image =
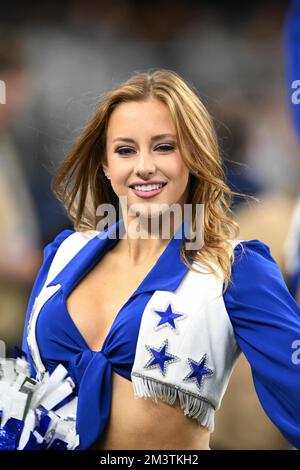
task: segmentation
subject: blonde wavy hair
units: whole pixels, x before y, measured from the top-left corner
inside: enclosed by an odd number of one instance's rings
[[[113,190],[109,181],[105,178],[102,165],[106,162],[106,132],[111,112],[121,103],[133,101],[137,102],[155,98],[167,105],[175,125],[179,149],[183,159],[190,172],[191,180],[188,203],[192,205],[192,229],[195,233],[196,204],[204,204],[204,232],[203,247],[196,251],[189,250],[188,257],[206,267],[211,272],[221,271],[224,277],[224,292],[232,281],[231,277],[232,265],[234,261],[234,249],[231,241],[237,238],[240,229],[233,217],[232,207],[233,195],[246,196],[229,190],[219,151],[218,141],[212,118],[198,96],[195,88],[173,71],[162,69],[157,69],[151,72],[135,73],[126,81],[111,91],[104,94],[94,115],[90,120],[77,142],[67,155],[60,165],[51,186],[54,195],[61,201],[74,225],[76,231],[95,229],[100,220],[96,215],[97,207],[105,202],[113,205],[119,217],[119,200]],[[181,259],[189,269],[196,270],[189,262],[185,246],[183,242],[180,251]]]

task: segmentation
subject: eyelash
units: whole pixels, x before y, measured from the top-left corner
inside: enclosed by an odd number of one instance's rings
[[[168,147],[168,149],[164,151],[171,151],[175,149],[176,148],[172,145],[168,144],[163,144],[157,147],[157,149],[158,149],[162,147]],[[133,150],[135,150],[129,147],[118,147],[115,151],[115,153],[120,153],[118,154],[124,155],[124,154],[120,152],[126,149]],[[125,154],[125,155],[128,155],[128,153]]]

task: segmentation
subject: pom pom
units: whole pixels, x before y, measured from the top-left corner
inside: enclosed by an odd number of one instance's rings
[[[40,380],[33,379],[30,374],[30,366],[26,359],[19,354],[13,359],[6,359],[0,358],[0,450],[74,450],[79,444],[79,437],[76,433],[76,420],[77,398],[74,394],[75,385],[64,366],[59,364],[51,375],[47,371]]]

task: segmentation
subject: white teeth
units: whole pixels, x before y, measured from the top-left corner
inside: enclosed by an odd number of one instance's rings
[[[145,191],[149,191],[157,189],[159,189],[163,186],[162,182],[161,184],[144,185],[140,185],[134,186],[135,191],[136,190]]]

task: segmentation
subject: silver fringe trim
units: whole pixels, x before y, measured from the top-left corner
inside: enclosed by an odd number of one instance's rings
[[[132,371],[131,376],[134,392],[134,397],[148,399],[148,398],[157,403],[158,398],[167,403],[173,405],[178,397],[181,408],[182,408],[185,415],[197,420],[200,425],[206,427],[210,432],[214,432],[214,422],[215,408],[213,404],[204,397],[194,394],[175,385],[162,382],[156,379],[147,377],[141,374]]]

